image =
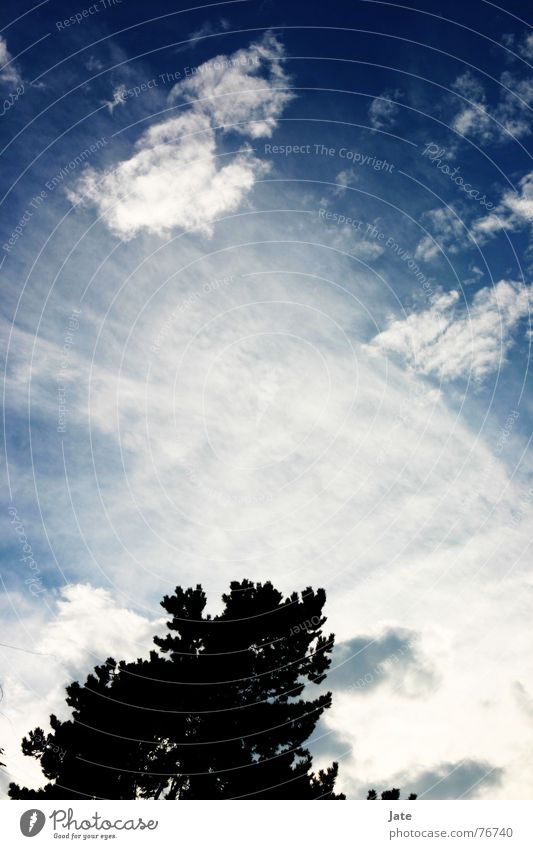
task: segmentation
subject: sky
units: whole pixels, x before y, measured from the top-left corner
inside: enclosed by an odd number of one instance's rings
[[[65,717],[64,686],[109,657],[141,657],[165,626],[159,601],[177,585],[203,585],[214,613],[231,579],[270,580],[286,594],[310,586],[326,588],[328,625],[337,642],[328,682],[335,698],[310,741],[316,767],[340,761],[338,786],[350,798],[365,798],[367,788],[400,787],[425,799],[529,799],[533,790],[533,656],[531,642],[533,502],[531,351],[533,34],[523,2],[334,0],[326,4],[248,0],[197,5],[103,0],[93,3],[4,1],[0,15],[1,183],[0,252],[4,475],[0,564],[0,744],[5,751],[0,793],[5,799],[9,781],[39,787],[39,771],[20,751],[20,738],[54,711]]]

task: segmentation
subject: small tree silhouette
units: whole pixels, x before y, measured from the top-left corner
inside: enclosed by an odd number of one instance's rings
[[[162,605],[170,616],[167,636],[153,638],[158,650],[150,653],[149,659],[117,663],[111,658],[89,675],[84,686],[74,682],[67,687],[67,703],[72,709],[72,720],[62,721],[51,715],[49,735],[37,728],[22,741],[23,753],[38,760],[48,783],[38,791],[10,784],[10,798],[97,798],[214,799],[218,798],[343,799],[343,795],[334,793],[338,764],[313,775],[311,754],[304,746],[324,710],[331,706],[331,693],[322,693],[313,699],[303,698],[304,690],[322,682],[329,666],[335,637],[323,635],[325,591],[308,589],[286,598],[270,584],[245,581],[230,584],[230,592],[223,595],[224,609],[218,616],[205,615],[206,596],[201,586],[185,590],[178,586],[173,595],[163,598]]]
[[[400,791],[398,788],[394,788],[391,790],[386,790],[381,793],[381,800],[400,800]],[[377,795],[376,790],[372,789],[368,791],[367,800],[377,800]],[[417,794],[410,794],[407,800],[413,800],[417,799]]]

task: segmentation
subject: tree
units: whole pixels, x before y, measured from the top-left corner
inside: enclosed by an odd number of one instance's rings
[[[391,790],[386,790],[381,793],[381,800],[400,800],[400,791],[398,788],[394,788]],[[368,791],[367,800],[377,800],[377,795],[376,790],[372,789]],[[417,794],[410,794],[407,800],[413,800],[417,799]]]
[[[344,799],[334,792],[338,764],[313,775],[311,755],[304,745],[322,714],[331,704],[331,693],[320,692],[313,700],[307,693],[325,679],[335,638],[323,635],[325,591],[308,589],[286,598],[268,582],[255,584],[246,580],[231,583],[229,593],[223,595],[224,609],[215,617],[205,613],[206,596],[201,586],[185,590],[179,587],[161,602],[170,617],[166,636],[153,638],[158,650],[152,650],[148,659],[118,663],[112,658],[89,675],[84,686],[74,682],[67,687],[67,704],[72,708],[72,718],[66,721],[50,716],[51,733],[35,728],[22,743],[23,754],[37,758],[48,784],[36,791],[10,784],[10,798],[114,798],[214,799],[219,798]]]

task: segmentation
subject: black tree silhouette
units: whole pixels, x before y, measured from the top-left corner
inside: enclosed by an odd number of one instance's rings
[[[329,665],[335,637],[323,635],[325,591],[308,589],[286,598],[268,582],[263,584],[245,580],[231,583],[229,593],[223,595],[224,609],[218,616],[205,615],[206,595],[200,586],[185,590],[179,587],[161,603],[170,616],[167,636],[153,639],[159,650],[151,651],[149,659],[117,663],[111,658],[89,675],[84,686],[74,683],[67,687],[67,704],[72,708],[72,719],[66,721],[50,716],[51,733],[36,728],[21,744],[24,754],[37,758],[48,783],[37,791],[10,784],[10,798],[112,798],[214,799],[219,798],[344,799],[343,795],[334,793],[338,764],[313,775],[311,754],[304,746],[324,710],[331,706],[331,694],[321,692],[313,699],[306,699],[307,691],[324,680]]]
[[[393,790],[386,790],[381,793],[381,800],[400,800],[400,789],[396,788],[391,789]],[[377,800],[377,795],[376,790],[372,789],[368,791],[367,800]],[[417,794],[410,794],[407,800],[413,800],[417,799]]]

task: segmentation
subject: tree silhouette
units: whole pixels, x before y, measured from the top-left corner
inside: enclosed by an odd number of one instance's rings
[[[400,800],[400,791],[398,788],[394,788],[391,790],[386,790],[381,793],[381,800]],[[368,791],[367,800],[377,800],[377,795],[376,790],[372,789]],[[417,794],[410,794],[407,800],[413,800],[417,799]]]
[[[179,587],[161,602],[170,617],[166,636],[153,638],[158,650],[151,650],[149,659],[117,663],[111,658],[89,675],[84,686],[74,682],[67,687],[67,704],[72,708],[72,719],[66,721],[50,716],[51,733],[35,728],[22,743],[22,752],[37,759],[48,784],[36,791],[10,784],[11,799],[45,798],[268,799],[344,799],[334,792],[338,764],[313,775],[311,755],[304,745],[324,710],[331,706],[331,693],[320,693],[313,699],[305,698],[307,691],[322,682],[330,664],[334,637],[323,635],[325,591],[308,589],[286,598],[269,583],[232,582],[229,593],[223,595],[224,609],[215,617],[205,614],[206,596],[201,586],[184,590]]]

